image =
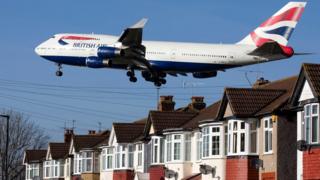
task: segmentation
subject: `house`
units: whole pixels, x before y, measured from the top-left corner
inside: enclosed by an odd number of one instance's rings
[[[146,173],[149,162],[148,157],[149,154],[147,153],[148,149],[142,138],[143,131],[145,125],[144,120],[131,123],[113,123],[112,128],[110,133],[110,137],[108,142],[100,145],[101,153],[101,166],[100,179],[103,180],[117,179],[122,180],[133,180],[137,173],[141,176]]]
[[[319,115],[320,79],[320,64],[303,64],[301,70],[290,101],[290,109],[296,112],[297,120],[297,150],[298,148],[296,161],[297,165],[297,180],[304,179],[304,180],[311,179],[320,179],[320,162],[319,164],[320,156],[320,146]]]
[[[28,180],[39,179],[43,179],[43,162],[46,157],[47,150],[26,150],[24,155],[23,162],[25,166],[25,173],[26,171],[25,179]]]
[[[100,180],[100,149],[98,148],[99,144],[103,143],[108,141],[110,132],[108,130],[97,133],[90,129],[88,135],[74,135],[71,137],[70,146],[68,150],[68,156],[66,159],[66,167],[67,171],[65,179],[70,179],[74,180],[77,179],[96,180]]]
[[[221,122],[224,127],[224,137],[225,141],[224,148],[220,147],[220,151],[225,151],[226,159],[226,179],[295,179],[295,160],[296,116],[285,109],[291,94],[294,85],[296,81],[297,77],[290,77],[273,82],[261,80],[253,88],[226,88],[222,99],[216,119],[213,123]],[[209,138],[209,145],[210,150],[214,146],[213,138]],[[215,132],[220,131],[213,128],[209,130],[209,134]],[[208,130],[202,130],[204,137]],[[205,122],[202,127],[209,122]],[[203,148],[207,148],[204,144]]]

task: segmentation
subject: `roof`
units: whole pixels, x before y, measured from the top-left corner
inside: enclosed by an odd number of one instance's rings
[[[200,121],[211,120],[212,120],[216,119],[219,108],[221,101],[218,101],[216,102],[204,109],[200,111],[198,115],[194,117],[194,118],[183,125],[182,127],[185,128],[193,129],[198,127]]]
[[[101,143],[108,140],[109,138],[110,133],[108,130],[106,133],[100,134],[81,135],[74,135],[73,138],[73,145],[76,152],[80,151],[82,149],[86,149],[93,148],[100,143]]]
[[[175,128],[179,128],[184,124],[191,120],[191,119],[197,115],[197,113],[191,112],[179,112],[175,111],[171,112],[157,111],[150,111],[149,114],[149,123],[151,123],[150,126],[152,124],[155,131],[155,133],[160,133],[165,129]]]
[[[229,102],[233,115],[237,117],[244,117],[253,116],[259,111],[263,108],[265,107],[278,98],[286,92],[285,90],[269,89],[264,89],[242,88],[226,88],[225,91],[221,105],[220,109],[222,108],[223,110],[227,107],[227,102]],[[224,112],[220,111],[219,113],[219,117],[222,118]]]
[[[52,159],[61,159],[68,155],[69,145],[71,144],[67,143],[49,143],[49,146]]]
[[[264,85],[258,87],[258,88],[269,89],[278,89],[285,90],[285,93],[273,101],[268,105],[260,110],[260,111],[255,114],[257,115],[261,115],[269,113],[271,113],[276,110],[281,108],[286,105],[290,98],[293,92],[295,84],[296,84],[298,77],[299,76],[292,76],[287,78],[286,78]]]
[[[304,70],[305,75],[309,82],[311,87],[315,94],[315,96],[316,96],[320,97],[320,64],[312,64],[306,63],[302,65],[302,67]]]
[[[113,127],[117,140],[118,143],[131,143],[133,142],[142,135],[144,130],[145,124],[143,123],[113,123]]]
[[[25,153],[25,157],[24,162],[27,163],[38,162],[42,162],[46,157],[47,150],[26,150]]]

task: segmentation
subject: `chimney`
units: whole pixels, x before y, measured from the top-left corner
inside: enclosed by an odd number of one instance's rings
[[[252,88],[260,88],[258,87],[269,83],[271,82],[268,80],[266,80],[262,77],[258,79],[257,80],[253,85]]]
[[[96,133],[96,131],[94,130],[88,130],[88,134],[91,135],[97,134]]]
[[[202,96],[194,96],[190,99],[192,100],[190,104],[189,103],[189,108],[193,110],[199,111],[205,108],[206,107],[206,103],[204,103],[204,97]]]
[[[71,139],[74,133],[73,134],[73,129],[65,129],[64,138],[64,142],[66,143],[70,143],[71,141]]]
[[[175,102],[173,100],[173,96],[160,96],[160,100],[158,104],[158,111],[174,111]]]

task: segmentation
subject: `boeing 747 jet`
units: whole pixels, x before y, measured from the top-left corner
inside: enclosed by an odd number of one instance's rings
[[[294,30],[305,8],[306,2],[290,2],[282,8],[243,39],[234,44],[215,44],[174,42],[156,41],[143,41],[143,29],[148,19],[143,19],[132,26],[124,30],[121,36],[89,34],[56,34],[35,48],[35,52],[40,56],[59,65],[56,76],[62,76],[62,65],[84,66],[91,68],[113,68],[126,70],[129,78],[132,83],[138,80],[135,75],[136,71],[141,71],[142,77],[147,81],[153,82],[156,86],[160,86],[166,83],[165,77],[168,75],[174,76],[192,74],[194,78],[206,78],[215,77],[218,71],[223,71],[227,69],[259,63],[289,58],[296,54],[292,47],[288,46],[288,41]]]

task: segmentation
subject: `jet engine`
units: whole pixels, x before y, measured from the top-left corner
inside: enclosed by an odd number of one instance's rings
[[[123,54],[124,54],[122,49],[117,48],[113,47],[109,47],[103,46],[104,47],[99,47],[97,50],[97,56],[102,59],[106,59],[113,58],[119,56],[123,56]]]
[[[87,57],[86,59],[86,63],[87,67],[94,68],[98,68],[111,67],[112,63],[112,61],[110,60],[104,60],[98,57],[94,57],[95,56],[91,57]]]
[[[282,52],[284,56],[288,57],[288,58],[293,56],[294,55],[294,51],[292,47],[288,46],[282,46],[281,49],[282,47]]]
[[[217,71],[212,71],[214,72],[194,72],[193,75],[194,78],[208,78],[217,76]]]

